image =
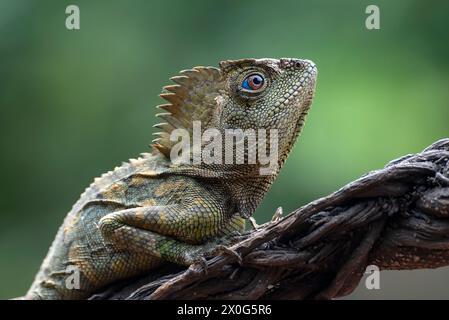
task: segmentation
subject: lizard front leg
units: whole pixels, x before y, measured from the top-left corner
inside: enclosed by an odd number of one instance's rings
[[[202,257],[212,254],[219,242],[208,242],[204,244],[200,244],[218,234],[222,224],[226,223],[223,213],[218,210],[201,210],[196,206],[181,207],[179,204],[169,206],[157,206],[134,208],[115,212],[107,215],[100,220],[100,229],[103,237],[110,242],[118,249],[147,254],[157,257],[167,261],[187,266],[199,261]],[[235,228],[239,228],[236,223]]]

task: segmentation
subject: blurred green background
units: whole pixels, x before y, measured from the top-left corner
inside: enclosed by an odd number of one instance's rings
[[[368,171],[381,167],[390,160],[402,155],[419,151],[437,139],[449,136],[449,3],[441,1],[266,1],[46,1],[0,0],[0,162],[1,174],[0,197],[0,298],[10,298],[26,292],[63,218],[86,186],[97,176],[125,160],[149,149],[156,105],[162,103],[157,95],[170,77],[182,69],[198,65],[217,65],[219,60],[249,57],[299,57],[312,59],[318,64],[319,74],[316,98],[301,139],[256,215],[259,221],[266,221],[280,205],[286,213],[316,198],[323,196]],[[349,298],[449,298],[449,269],[381,273],[381,290],[366,290],[362,285]],[[72,32],[65,28],[65,7],[77,3],[81,12],[81,30]],[[381,29],[372,31],[365,29],[365,9],[368,4],[378,4],[381,15]]]

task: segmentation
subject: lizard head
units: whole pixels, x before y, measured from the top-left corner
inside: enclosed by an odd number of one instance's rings
[[[284,58],[280,59],[252,59],[228,60],[220,62],[219,68],[207,67],[196,67],[192,69],[181,71],[179,76],[171,78],[176,84],[164,87],[165,91],[160,95],[170,103],[158,106],[169,113],[158,114],[165,122],[155,126],[162,130],[153,146],[168,157],[174,145],[177,141],[170,136],[175,129],[182,129],[187,131],[190,137],[194,136],[194,121],[201,122],[201,133],[213,128],[222,133],[230,129],[253,130],[257,133],[259,129],[276,130],[277,138],[278,169],[282,165],[302,128],[314,94],[317,71],[314,63],[308,60]]]
[[[282,59],[246,59],[231,61],[224,61],[219,64],[225,80],[225,85],[219,101],[223,106],[219,109],[222,127],[231,128],[277,130],[279,160],[282,164],[292,147],[302,128],[313,98],[317,73],[316,65],[310,60],[284,58]]]

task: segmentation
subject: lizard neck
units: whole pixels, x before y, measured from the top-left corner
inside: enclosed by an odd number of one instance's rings
[[[224,185],[236,208],[235,211],[244,218],[249,218],[255,211],[277,176],[280,168],[269,175],[261,175],[259,166],[255,165],[210,165],[203,164],[199,165],[185,165],[170,168],[169,172],[172,174],[189,176],[198,179],[214,180],[215,183]]]
[[[252,216],[262,200],[268,191],[273,182],[276,177],[270,176],[260,176],[255,178],[245,179],[238,179],[228,182],[227,183],[229,191],[236,204],[236,210],[240,216],[246,219]]]

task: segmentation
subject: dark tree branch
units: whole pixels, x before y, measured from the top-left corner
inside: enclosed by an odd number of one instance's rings
[[[91,298],[96,299],[314,299],[329,299],[349,294],[356,288],[367,266],[373,264],[384,270],[434,268],[449,265],[449,138],[434,143],[419,154],[405,156],[391,162],[383,169],[369,173],[329,195],[303,206],[279,221],[267,223],[243,235],[242,240],[230,248],[242,257],[242,264],[238,265],[238,258],[234,255],[224,253],[207,261],[207,274],[200,266],[193,266],[187,270],[170,264],[150,276],[117,284]]]

